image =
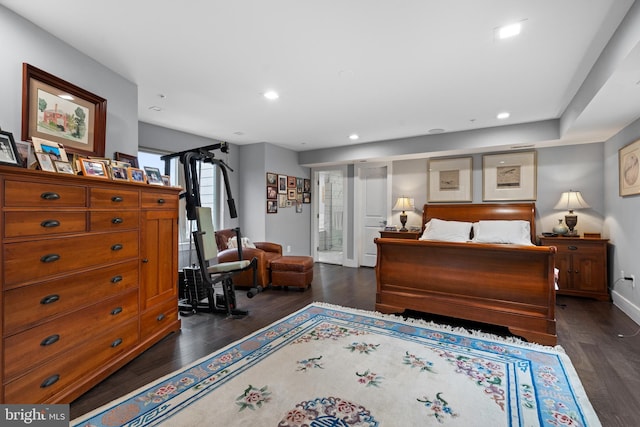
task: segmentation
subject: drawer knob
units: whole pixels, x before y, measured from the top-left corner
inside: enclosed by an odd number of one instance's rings
[[[46,388],[54,384],[60,379],[60,375],[56,374],[54,374],[43,381],[40,386],[42,388]]]
[[[111,315],[115,315],[119,314],[123,311],[122,307],[118,307],[114,308],[111,312]]]
[[[52,192],[45,192],[41,194],[41,198],[47,200],[56,200],[60,199],[60,195],[58,193]]]
[[[53,344],[57,342],[60,338],[61,337],[57,334],[54,334],[42,340],[40,344],[42,346],[48,346]]]
[[[118,202],[122,202],[124,200],[123,197],[119,196],[113,196],[111,199],[112,201],[117,203]]]
[[[114,224],[122,224],[123,222],[123,218],[117,217],[115,217],[110,221]]]
[[[117,283],[123,280],[123,277],[120,275],[116,275],[118,276],[114,276],[111,280],[111,283]]]
[[[161,198],[157,200],[157,203],[160,204],[164,204],[165,202],[166,201],[162,198]]]
[[[142,261],[142,263],[146,263],[145,264],[149,262],[148,258],[143,258]]]
[[[56,294],[52,294],[52,295],[45,296],[45,297],[41,299],[40,304],[44,305],[53,303],[59,300],[60,296]]]
[[[56,254],[49,254],[45,255],[40,258],[41,262],[45,263],[49,263],[57,261],[60,259],[60,255]]]
[[[111,246],[111,250],[113,251],[117,251],[123,249],[123,245],[121,244],[115,244]]]
[[[165,317],[164,313],[161,313],[161,314],[157,316],[156,320],[159,322],[165,319]]]
[[[60,225],[60,222],[57,220],[44,220],[46,221],[42,221],[40,225],[45,228],[49,228],[56,227]]]
[[[111,343],[111,347],[114,348],[118,346],[123,342],[122,338],[118,338]]]
[[[573,245],[567,247],[569,248],[567,249],[572,250],[578,250],[578,247]]]

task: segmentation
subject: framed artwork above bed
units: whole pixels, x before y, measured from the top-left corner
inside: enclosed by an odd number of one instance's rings
[[[457,157],[452,158],[428,159],[427,169],[428,171],[427,202],[472,202],[472,157]]]
[[[537,197],[537,170],[536,157],[537,153],[534,151],[525,151],[523,152],[516,152],[496,154],[489,154],[483,155],[483,201],[534,201]]]

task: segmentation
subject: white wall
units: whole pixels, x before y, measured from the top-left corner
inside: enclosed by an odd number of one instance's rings
[[[0,104],[0,125],[4,131],[13,133],[15,140],[21,140],[22,82],[22,63],[27,63],[99,96],[107,99],[106,155],[111,158],[116,151],[136,154],[138,144],[137,95],[137,86],[29,22],[0,5],[0,40],[2,40],[2,59],[0,63],[0,91],[3,100]]]

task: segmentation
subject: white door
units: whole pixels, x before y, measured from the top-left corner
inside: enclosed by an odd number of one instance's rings
[[[360,210],[360,257],[359,261],[361,266],[375,267],[377,259],[377,247],[374,242],[375,238],[380,236],[379,232],[386,223],[387,215],[388,192],[387,185],[387,165],[382,166],[364,166],[359,168],[359,192],[360,198],[359,202]]]

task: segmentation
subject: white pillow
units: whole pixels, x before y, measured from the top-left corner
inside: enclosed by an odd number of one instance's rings
[[[480,243],[505,243],[525,245],[532,245],[530,233],[530,225],[528,221],[520,220],[490,220],[488,221],[480,221],[473,224],[474,236],[473,241]]]
[[[452,242],[469,242],[472,223],[468,222],[454,221],[447,221],[434,218],[429,221],[425,226],[425,230],[420,239],[423,240],[436,240]]]
[[[242,242],[242,247],[245,248],[256,248],[256,246],[252,243],[248,237],[243,237],[241,238]],[[230,248],[237,248],[237,236],[232,236],[234,237],[229,238],[227,242],[227,247]]]

